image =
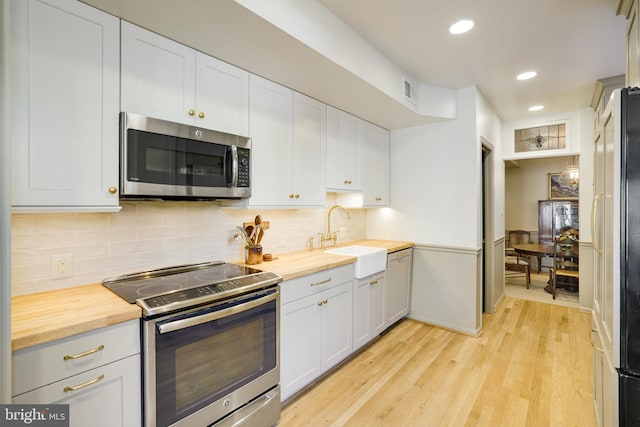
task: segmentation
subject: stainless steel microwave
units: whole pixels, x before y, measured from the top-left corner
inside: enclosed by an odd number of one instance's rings
[[[250,197],[251,193],[250,153],[252,148],[250,138],[147,117],[136,114],[122,112],[120,119],[121,132],[120,143],[120,194],[122,198],[199,199],[236,199]]]

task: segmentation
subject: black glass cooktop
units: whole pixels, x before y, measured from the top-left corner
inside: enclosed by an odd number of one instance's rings
[[[216,261],[216,262],[178,266],[120,276],[103,280],[102,284],[116,294],[130,303],[135,303],[141,306],[145,316],[181,309],[236,293],[244,289],[250,290],[260,286],[274,285],[282,281],[281,277],[273,273],[266,272],[248,267]]]

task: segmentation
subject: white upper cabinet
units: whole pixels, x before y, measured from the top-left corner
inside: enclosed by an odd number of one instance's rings
[[[121,45],[122,68],[121,99],[122,111],[141,114],[156,118],[187,124],[193,124],[195,120],[195,50],[122,20],[121,27],[122,40]],[[194,111],[190,116],[189,111]]]
[[[232,65],[196,51],[196,98],[197,114],[196,125],[205,127],[229,133],[245,136],[249,135],[248,104],[249,100],[249,73]]]
[[[325,200],[324,160],[325,140],[325,105],[319,102],[259,76],[250,75],[250,135],[252,139],[252,196],[249,202],[250,206],[324,206]]]
[[[293,136],[293,113],[292,109],[293,91],[275,83],[251,74],[250,79],[250,134],[252,139],[251,164],[251,174],[252,196],[249,203],[256,206],[267,205],[281,206],[289,203],[288,192],[289,173],[286,166],[291,160],[288,152]]]
[[[326,201],[325,157],[326,153],[326,105],[316,100],[294,91],[293,118],[294,129],[291,150],[291,171],[292,177],[290,191],[288,196],[295,206],[324,206]]]
[[[122,111],[136,113],[165,120],[241,135],[248,136],[248,107],[249,73],[232,65],[198,52],[193,49],[122,20],[122,74],[121,97]]]
[[[362,190],[361,175],[361,146],[363,126],[363,121],[359,118],[330,106],[327,106],[327,141],[326,172],[327,190],[351,190],[358,191]]]
[[[119,209],[118,202],[119,38],[119,19],[74,0],[15,0],[3,3],[10,22],[4,48],[8,67],[8,89],[5,96],[8,134],[12,144],[12,204],[16,210],[81,210],[106,211]]]
[[[390,202],[389,198],[389,131],[368,122],[364,122],[364,138],[362,147],[363,155],[362,169],[363,183],[363,204],[366,206],[388,206]]]

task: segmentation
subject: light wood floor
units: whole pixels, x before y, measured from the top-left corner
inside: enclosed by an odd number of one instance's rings
[[[483,316],[483,332],[478,339],[422,324],[412,320],[404,320],[374,343],[296,400],[285,403],[279,427],[300,426],[529,426],[533,427],[556,426],[595,426],[592,390],[592,360],[590,342],[590,315],[572,308],[506,297],[495,314]]]

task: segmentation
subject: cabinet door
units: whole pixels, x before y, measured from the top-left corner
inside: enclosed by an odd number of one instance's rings
[[[593,263],[593,313],[596,330],[601,328],[603,313],[604,277],[604,256],[603,252],[604,228],[604,215],[603,204],[605,175],[604,138],[602,128],[596,132],[593,156],[594,185],[592,209],[592,219]],[[612,118],[603,116],[603,123]]]
[[[385,306],[384,295],[385,297],[385,272],[383,272],[375,275],[371,278],[370,283],[371,313],[371,320],[372,338],[376,337],[386,329],[385,314],[384,310]]]
[[[390,202],[389,191],[389,132],[385,129],[379,127],[370,123],[365,123],[364,139],[362,146],[363,153],[362,172],[363,202],[365,206],[388,206]]]
[[[544,244],[552,244],[553,240],[553,202],[549,201],[539,201],[538,208],[538,237],[539,243]]]
[[[290,194],[292,204],[300,206],[315,206],[324,207],[326,199],[325,159],[326,155],[326,105],[320,102],[299,93],[295,92],[293,100],[293,138],[290,150],[291,154],[291,160],[292,190]]]
[[[354,280],[353,289],[353,349],[355,350],[361,347],[369,341],[372,337],[372,332],[371,328],[372,324],[371,318],[372,314],[371,303],[372,303],[370,286],[368,278]]]
[[[601,333],[602,343],[606,353],[610,355],[613,350],[614,324],[614,252],[614,194],[617,190],[614,186],[614,173],[620,173],[615,171],[614,158],[614,150],[615,140],[619,135],[619,130],[616,130],[616,121],[613,107],[619,105],[619,98],[608,106],[602,120],[603,127],[596,149],[596,160],[598,164],[594,165],[594,171],[597,175],[594,179],[594,195],[600,199],[596,201],[595,213],[596,217],[594,243],[594,255],[597,262],[594,272],[599,275],[593,278],[599,288],[598,295],[599,299],[597,308],[595,307],[596,297],[594,288],[594,309],[600,321],[598,327]]]
[[[320,340],[319,329],[316,318],[319,298],[313,295],[282,305],[281,316],[281,394],[283,401],[307,385],[321,374],[320,351]]]
[[[290,185],[291,179],[290,170],[287,166],[291,161],[290,154],[288,148],[291,144],[293,133],[292,121],[293,117],[293,110],[292,106],[293,92],[289,89],[270,81],[251,74],[250,79],[250,135],[252,139],[252,196],[250,200],[251,205],[267,205],[281,206],[289,204]]]
[[[410,301],[411,276],[412,262],[412,249],[406,249],[388,255],[387,269],[386,273],[384,290],[385,296],[385,319],[387,327],[398,321],[409,313]]]
[[[12,143],[13,168],[12,177],[12,204],[17,207],[43,206],[48,207],[99,207],[112,208],[118,206],[118,196],[119,38],[119,20],[114,17],[77,1],[16,0],[8,3],[11,22],[7,49],[9,86],[7,93],[9,136]]]
[[[112,427],[116,426],[137,427],[141,425],[141,386],[140,355],[134,355],[51,384],[13,398],[13,404],[45,404],[49,403],[60,404],[69,404],[69,426],[74,427],[83,427],[89,425],[97,427]]]
[[[361,190],[361,143],[362,121],[356,117],[327,105],[327,188],[338,190]]]
[[[196,125],[224,132],[245,136],[249,136],[249,122],[248,117],[249,105],[249,73],[241,69],[212,57],[196,52],[196,120]]]
[[[592,332],[592,337],[594,344],[594,348],[592,352],[593,360],[593,392],[595,412],[598,426],[603,426],[604,424],[603,378],[604,360],[602,352],[597,349],[601,347],[601,343],[599,338],[599,334]]]
[[[320,350],[322,359],[321,361],[322,373],[334,366],[352,353],[352,283],[349,282],[330,289],[320,294],[317,299],[322,304],[318,305],[321,349]]]
[[[195,50],[127,22],[123,20],[121,25],[122,39],[121,56],[122,66],[121,99],[122,111],[139,114],[165,120],[192,125],[195,123]]]

